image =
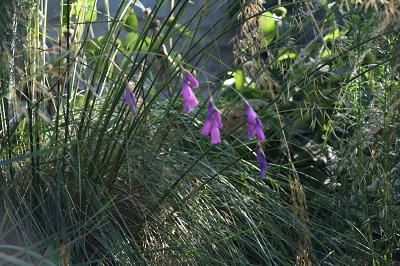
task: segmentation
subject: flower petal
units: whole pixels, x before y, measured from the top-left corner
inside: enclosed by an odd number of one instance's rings
[[[187,80],[183,80],[182,89],[182,95],[184,107],[185,112],[190,112],[190,109],[196,107],[198,104],[199,103],[197,99],[189,85],[186,81]]]
[[[257,116],[256,122],[254,127],[255,129],[255,133],[259,141],[263,141],[265,140],[265,136],[263,130],[263,126],[259,118]]]
[[[219,129],[217,127],[213,126],[212,125],[211,132],[211,139],[210,143],[212,144],[216,144],[221,142]]]
[[[213,112],[213,120],[216,127],[221,128],[223,126],[220,112],[217,108],[214,107]]]
[[[127,86],[125,93],[125,101],[124,99],[125,104],[127,104],[132,111],[136,112],[137,104],[136,98],[133,92]]]
[[[196,88],[199,86],[199,82],[197,80],[191,73],[186,70],[183,70],[185,78],[190,85],[191,87]]]
[[[207,119],[204,124],[203,129],[202,128],[201,134],[205,135],[209,135],[211,131],[212,125],[212,121]]]
[[[210,100],[209,99],[207,112],[206,119],[207,119],[211,120],[213,115],[213,110],[214,106],[212,101]]]
[[[184,100],[187,100],[191,98],[193,96],[191,96],[193,92],[192,92],[191,88],[185,79],[184,81],[183,79],[182,88],[182,96]]]
[[[257,115],[257,114],[249,104],[247,104],[246,107],[246,112],[248,119],[249,122],[254,123],[256,121]]]
[[[263,150],[261,145],[259,141],[256,146],[256,150],[257,160],[260,164],[260,177],[261,179],[265,179],[266,171],[268,166],[267,164],[266,157]]]
[[[190,105],[188,101],[183,101],[184,109],[185,112],[188,113],[189,113],[191,108],[190,109]]]
[[[247,124],[248,137],[254,137],[254,123],[253,123],[249,121]]]
[[[193,93],[193,97],[192,97],[187,101],[189,104],[190,108],[193,108],[197,106],[199,102],[198,101],[194,95]]]

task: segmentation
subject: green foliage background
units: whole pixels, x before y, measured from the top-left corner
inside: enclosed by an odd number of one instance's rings
[[[396,265],[400,259],[399,220],[399,62],[399,38],[398,1],[388,1],[379,5],[374,1],[352,2],[304,1],[267,7],[262,1],[231,1],[229,9],[209,31],[215,36],[211,43],[198,33],[199,28],[220,5],[210,0],[197,10],[187,1],[158,2],[147,10],[136,1],[136,14],[129,1],[122,1],[115,16],[106,15],[107,21],[100,20],[95,1],[71,0],[60,3],[59,37],[52,39],[44,11],[47,1],[0,2],[0,19],[2,27],[0,97],[1,139],[0,158],[0,264],[11,265],[292,265]],[[247,138],[245,104],[243,96],[258,113],[265,127],[266,140],[263,144],[269,165],[266,181],[259,178],[259,166],[254,153],[255,141]],[[201,133],[210,94],[223,114],[222,143],[213,146]],[[180,93],[181,65],[201,78],[200,88],[195,91],[201,104],[189,113],[184,113]],[[233,58],[219,59],[226,69],[223,73],[207,73],[206,66],[215,60],[213,50],[234,28],[238,33],[233,37]],[[137,114],[132,113],[122,100],[128,85],[138,99]],[[105,23],[108,32],[101,36],[91,33],[94,23]],[[162,20],[157,20],[161,8],[170,8],[170,15]],[[188,19],[183,16],[188,10],[196,15]]]

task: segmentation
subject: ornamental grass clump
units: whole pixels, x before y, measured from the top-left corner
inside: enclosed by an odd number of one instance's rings
[[[206,265],[210,260],[224,262],[234,254],[237,263],[248,264],[251,259],[248,254],[256,245],[260,250],[260,263],[267,263],[271,256],[261,243],[267,241],[262,228],[253,227],[249,230],[244,228],[256,221],[267,221],[266,206],[259,205],[251,215],[248,206],[256,206],[254,198],[248,203],[234,183],[244,177],[253,183],[252,192],[268,191],[262,199],[280,209],[266,185],[256,181],[254,160],[243,159],[230,147],[228,131],[221,140],[222,114],[213,100],[218,98],[218,103],[226,104],[226,100],[213,93],[219,90],[223,81],[215,78],[188,52],[199,48],[205,63],[213,57],[207,41],[194,36],[191,27],[198,27],[210,18],[199,6],[196,17],[183,18],[191,3],[183,1],[170,9],[176,19],[159,21],[159,13],[166,1],[161,1],[151,8],[146,8],[138,1],[122,1],[113,13],[99,13],[96,9],[96,2],[88,0],[61,1],[54,10],[60,11],[60,20],[53,24],[44,17],[53,12],[47,12],[45,0],[36,0],[34,9],[27,5],[10,4],[4,15],[27,16],[15,21],[17,31],[10,29],[5,45],[15,43],[1,58],[1,84],[0,177],[1,181],[0,234],[0,255],[6,264],[31,265],[107,264],[112,265],[199,264]],[[199,107],[205,89],[211,91],[208,108]],[[201,129],[197,120],[206,108],[206,123]],[[213,26],[232,27],[233,23],[220,20]],[[288,228],[281,227],[270,231],[279,239],[277,232],[287,232]],[[205,77],[206,81],[200,85],[194,71]],[[93,24],[104,27],[105,32],[97,34]],[[206,8],[210,11],[218,3],[210,1]],[[209,86],[211,80],[215,80],[216,89],[210,90]],[[134,11],[135,6],[144,12],[140,15]],[[236,252],[239,244],[244,252]],[[248,232],[257,238],[248,238]],[[8,4],[2,1],[0,8]],[[199,134],[210,136],[210,140]]]
[[[399,188],[398,105],[398,34],[395,27],[375,27],[382,18],[379,9],[372,13],[364,13],[355,7],[321,1],[286,4],[277,8],[265,8],[263,1],[158,1],[150,8],[137,1],[121,1],[64,0],[51,7],[55,1],[37,0],[0,1],[0,81],[0,265],[236,265],[391,265],[399,255],[398,240],[395,236],[399,214],[397,205]],[[242,30],[230,45],[232,29]],[[284,16],[275,13],[286,8],[288,13]],[[301,42],[310,36],[316,38],[309,43]],[[58,19],[45,17],[59,12]],[[322,16],[314,17],[315,12],[321,12]]]

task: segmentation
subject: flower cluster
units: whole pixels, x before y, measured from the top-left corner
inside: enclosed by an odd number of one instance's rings
[[[265,140],[265,136],[263,130],[263,126],[257,114],[256,113],[248,103],[246,106],[246,112],[248,119],[247,127],[248,131],[248,136],[250,137],[254,137],[255,134],[258,139],[259,141],[263,141]]]
[[[210,135],[211,139],[211,144],[216,144],[221,142],[219,128],[223,127],[222,126],[222,121],[221,117],[220,112],[215,106],[211,99],[210,101],[209,99],[208,107],[205,124],[201,132],[201,134],[206,135]]]
[[[198,105],[198,101],[195,95],[192,90],[192,88],[196,88],[200,85],[199,84],[195,77],[189,72],[185,70],[183,70],[184,75],[183,79],[182,90],[182,96],[184,108],[185,112],[189,113],[191,109],[197,106]]]
[[[257,160],[260,165],[260,176],[263,180],[266,174],[267,166],[266,157],[262,148],[261,142],[265,140],[265,136],[263,130],[263,125],[259,117],[252,107],[247,102],[246,107],[246,112],[248,120],[247,127],[248,136],[257,138],[256,150]],[[221,142],[220,133],[219,129],[222,127],[221,113],[215,106],[211,98],[208,103],[206,118],[201,134],[206,136],[210,135],[210,140],[211,144],[217,144]],[[185,112],[189,113],[191,109],[197,106],[199,103],[191,88],[197,88],[199,84],[195,77],[191,73],[184,69],[182,69],[183,73],[182,88],[182,97]]]
[[[263,126],[261,121],[259,117],[253,109],[249,104],[246,104],[246,112],[248,119],[247,128],[249,137],[253,137],[256,136],[258,140],[256,146],[256,151],[257,159],[260,165],[260,176],[263,180],[265,177],[265,173],[267,168],[267,164],[266,157],[262,148],[261,142],[265,140],[265,136],[263,130]]]

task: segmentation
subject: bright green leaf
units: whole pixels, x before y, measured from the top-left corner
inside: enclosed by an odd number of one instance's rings
[[[124,28],[129,32],[136,32],[138,27],[138,20],[136,15],[132,9],[132,12],[128,15],[126,16],[124,22]]]
[[[125,39],[123,40],[122,41],[122,45],[126,47],[126,49],[131,50],[136,50],[140,49],[141,50],[145,50],[151,42],[152,39],[149,37],[145,37],[145,39],[143,40],[139,40],[140,35],[136,33],[132,32],[128,32]]]
[[[326,37],[325,35],[323,39],[326,41],[330,41],[335,39],[339,37],[340,35],[339,30],[340,29],[336,28],[335,29],[330,31],[331,32],[326,35]]]
[[[296,53],[289,51],[287,47],[281,47],[278,52],[278,56],[277,61],[282,61],[286,59],[293,59],[297,57],[297,53]]]
[[[97,19],[96,1],[94,0],[73,0],[72,3],[72,8],[71,13],[72,15],[76,15],[77,17],[84,16],[84,21],[96,21]]]
[[[243,70],[239,69],[232,75],[234,76],[236,89],[239,91],[242,91],[244,89],[245,79]]]
[[[272,13],[273,12],[276,16],[283,18],[285,17],[287,13],[287,9],[284,7],[280,7],[273,9]]]
[[[259,22],[261,33],[266,39],[267,43],[268,44],[272,42],[275,39],[276,35],[276,23],[275,19],[270,11],[266,11],[268,12],[264,12],[259,18]]]

